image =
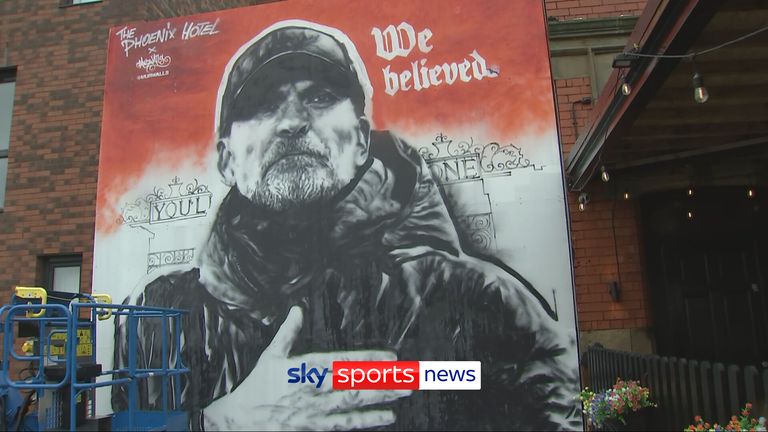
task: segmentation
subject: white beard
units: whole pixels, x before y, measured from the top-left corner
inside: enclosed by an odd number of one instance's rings
[[[304,206],[322,200],[328,199],[340,191],[351,179],[339,179],[334,169],[317,157],[305,155],[300,155],[283,159],[274,164],[261,182],[247,195],[254,204],[277,211],[281,211]]]

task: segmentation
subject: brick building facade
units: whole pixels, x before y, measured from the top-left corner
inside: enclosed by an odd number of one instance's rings
[[[2,49],[2,65],[6,74],[15,76],[15,92],[9,150],[5,200],[0,217],[0,282],[0,301],[7,302],[13,285],[36,286],[49,284],[54,269],[60,265],[81,265],[80,290],[90,292],[100,131],[108,29],[122,23],[204,12],[222,8],[221,2],[165,1],[134,2],[112,1],[66,5],[60,0],[32,1],[19,0],[0,3],[0,45]],[[240,7],[264,1],[226,1],[227,7]]]
[[[157,19],[261,3],[265,1],[229,0],[225,2],[181,0],[151,0],[139,2],[108,0],[63,6],[63,0],[6,0],[0,4],[0,65],[4,75],[16,80],[7,159],[8,167],[0,224],[0,302],[7,302],[12,285],[49,285],[57,267],[80,267],[80,290],[90,292],[99,145],[108,28],[125,22]],[[650,324],[641,264],[638,228],[633,201],[620,199],[621,191],[591,190],[587,211],[578,211],[578,195],[569,196],[579,323],[583,341],[601,340],[619,348],[650,350],[650,340],[644,331]],[[583,100],[597,98],[607,59],[621,50],[634,18],[641,12],[645,2],[621,0],[546,0],[550,25],[562,147],[567,155],[593,104]],[[608,291],[611,282],[619,282],[622,290],[621,301],[613,301]],[[604,38],[611,38],[612,48],[606,52]]]
[[[623,15],[638,16],[645,6],[646,1],[620,0],[545,0],[547,16],[565,20],[578,19],[610,18]]]
[[[588,192],[589,201],[584,211],[579,211],[579,194],[568,193],[576,295],[581,347],[585,348],[589,343],[600,342],[607,346],[627,350],[652,351],[652,343],[649,331],[650,319],[646,287],[642,276],[640,242],[636,208],[630,193],[629,199],[624,199],[624,191],[612,190],[612,184],[599,184]],[[564,158],[568,155],[588,117],[610,70],[610,59],[622,50],[635,18],[642,12],[645,2],[618,0],[585,0],[581,1],[547,1],[546,6],[550,24],[550,35],[559,118],[560,137]],[[612,283],[617,283],[621,291],[620,301],[614,300],[608,290]],[[581,65],[573,58],[582,58],[587,65]],[[557,27],[574,27],[561,33]],[[607,27],[601,27],[612,20],[616,20]],[[627,19],[625,26],[619,23],[622,19]]]

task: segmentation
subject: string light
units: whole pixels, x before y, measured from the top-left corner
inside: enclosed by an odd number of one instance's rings
[[[693,186],[689,186],[687,190],[687,195],[689,199],[688,202],[689,207],[687,211],[686,212],[686,217],[689,221],[694,219],[694,214],[691,207],[692,207],[692,203],[693,201],[692,197],[694,196],[694,190]]]
[[[622,91],[622,94],[626,96],[630,95],[632,89],[629,83],[625,82],[624,82],[621,87]]]
[[[603,182],[607,182],[610,180],[610,176],[605,168],[605,166],[601,166],[600,170],[601,172],[601,178]]]
[[[627,96],[631,94],[632,88],[630,84],[627,81],[626,75],[622,74],[621,81],[622,83],[621,87],[621,91],[624,96]]]
[[[712,52],[730,45],[739,42],[768,30],[768,24],[754,31],[737,38],[707,49],[700,51],[677,55],[659,54],[642,54],[635,51],[636,48],[628,52],[621,53],[620,55],[624,57],[628,56],[631,57],[654,58],[678,59],[691,58]]]
[[[709,98],[709,94],[704,84],[704,81],[696,66],[695,57],[692,60],[693,68],[694,72],[692,80],[692,84],[694,89],[694,100],[698,103],[705,103]]]
[[[636,44],[631,50],[619,54],[614,58],[613,65],[614,68],[632,68],[632,58],[676,59],[682,59],[689,58],[694,60],[694,74],[692,80],[694,91],[694,100],[698,103],[705,103],[709,98],[709,94],[706,88],[701,74],[696,70],[695,63],[695,57],[706,54],[739,42],[763,32],[768,31],[768,24],[756,30],[731,40],[710,48],[699,51],[676,55],[672,54],[645,54],[637,52],[639,48]],[[625,78],[625,74],[622,74],[621,82],[622,80],[621,91],[625,96],[630,94],[632,90]]]
[[[754,198],[755,194],[754,188],[750,187],[747,190],[747,195],[749,199]]]
[[[586,206],[589,201],[589,195],[585,192],[583,192],[579,194],[578,201],[579,202],[578,207],[579,211],[582,212],[585,210]]]
[[[708,91],[704,85],[703,79],[699,73],[695,73],[692,78],[694,90],[694,100],[698,103],[705,103],[709,99],[709,95]]]
[[[625,190],[623,194],[624,201],[625,200],[629,200],[630,198],[630,192],[627,190]]]

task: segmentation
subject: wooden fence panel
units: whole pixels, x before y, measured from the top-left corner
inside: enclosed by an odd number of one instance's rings
[[[703,405],[703,411],[701,414],[704,418],[711,419],[717,418],[713,402],[713,382],[712,367],[709,362],[703,361],[701,364],[701,371],[700,373]]]
[[[727,419],[730,415],[726,407],[726,392],[727,390],[724,382],[725,368],[723,364],[719,363],[712,364],[713,382],[713,393],[715,404],[715,408],[716,418],[721,419]]]
[[[737,413],[741,411],[740,400],[744,400],[746,398],[742,395],[741,386],[741,367],[734,365],[728,365],[727,370],[729,396],[728,404],[730,413]]]
[[[651,358],[651,374],[652,380],[651,395],[653,399],[658,403],[659,407],[659,421],[664,424],[667,424],[663,421],[661,400],[662,396],[662,390],[660,368],[661,364],[660,357],[654,355]]]
[[[669,359],[666,357],[661,357],[660,362],[660,375],[661,383],[660,406],[662,414],[663,415],[665,424],[671,424],[675,421],[672,417],[673,413],[673,408],[670,403],[672,398],[671,393],[671,389],[669,375]]]
[[[636,379],[645,385],[647,385],[646,381],[643,375],[644,375],[643,367],[645,356],[642,355],[634,357],[634,364]]]
[[[670,416],[671,424],[681,424],[681,414],[680,393],[678,389],[678,385],[679,383],[677,378],[678,372],[678,359],[672,357],[668,359],[669,363],[669,374],[668,378],[670,390],[671,408]]]
[[[755,366],[748,366],[744,368],[743,377],[745,400],[754,404],[759,400],[757,394],[757,383],[759,383],[758,376],[759,375],[758,370]]]
[[[688,381],[688,360],[679,358],[677,375],[679,387],[678,385],[680,405],[678,420],[680,425],[682,425],[691,420],[688,415],[691,411],[690,397],[692,393]]]
[[[687,372],[690,394],[690,409],[689,414],[693,412],[693,415],[702,415],[703,411],[703,405],[701,397],[700,381],[698,378],[699,362],[695,360],[690,360],[688,363],[688,368]]]

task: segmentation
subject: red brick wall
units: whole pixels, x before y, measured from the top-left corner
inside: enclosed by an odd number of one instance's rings
[[[578,77],[578,78],[555,80],[560,126],[560,133],[564,156],[569,153],[577,137],[578,133],[587,121],[587,118],[591,112],[592,104],[577,103],[585,97],[591,97],[591,86],[589,77]],[[576,121],[576,128],[574,128],[574,113]]]
[[[596,18],[613,17],[623,15],[640,15],[647,1],[629,0],[545,0],[545,4],[548,16],[560,19],[591,18]]]
[[[59,0],[0,0],[0,65],[17,66],[17,78],[8,162],[9,166],[4,210],[0,216],[0,304],[7,302],[13,285],[37,285],[43,281],[38,257],[56,254],[82,254],[81,291],[90,291],[101,115],[108,28],[128,22],[161,18],[260,3],[270,0],[113,0],[61,8]]]
[[[590,201],[583,212],[578,211],[578,193],[569,193],[568,197],[571,220],[571,230],[579,327],[581,331],[647,327],[649,323],[648,301],[645,297],[646,290],[642,279],[638,232],[637,215],[633,200],[624,200],[620,191],[615,191],[615,199],[609,185],[598,181],[588,190]],[[561,141],[565,156],[569,153],[578,134],[584,126],[593,106],[574,102],[591,95],[590,78],[584,77],[556,81]],[[610,282],[620,280],[621,298],[619,302],[613,302],[608,291]],[[575,112],[576,129],[572,126]]]
[[[83,263],[81,288],[89,291],[92,260],[93,229],[106,43],[108,27],[126,19],[136,19],[129,8],[103,3],[74,7],[60,8],[58,0],[38,1],[3,1],[0,7],[0,21],[6,64],[18,66],[11,134],[5,207],[0,219],[0,299],[5,304],[13,285],[36,285],[42,281],[37,257],[52,254],[82,254]],[[120,18],[104,16],[106,10],[121,14]]]

